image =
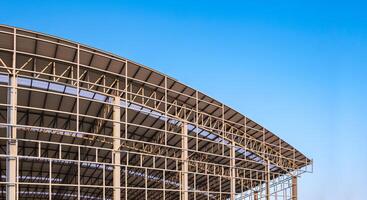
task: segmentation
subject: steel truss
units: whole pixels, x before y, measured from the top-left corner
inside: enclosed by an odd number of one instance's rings
[[[242,199],[246,200],[265,199],[297,199],[297,179],[301,174],[312,170],[312,160],[308,159],[294,148],[258,124],[196,90],[184,86],[171,78],[127,60],[64,40],[10,27],[0,26],[0,179],[0,197],[6,199],[180,199]]]

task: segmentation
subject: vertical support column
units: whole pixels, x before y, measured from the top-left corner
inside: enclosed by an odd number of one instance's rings
[[[77,169],[77,185],[78,183],[77,188],[77,199],[80,200],[81,198],[81,170],[80,165],[81,167],[81,149],[79,145],[78,147],[78,157],[77,166],[78,164]]]
[[[80,74],[80,46],[78,43],[77,48],[77,72],[76,76],[77,85],[76,83],[77,88],[77,92],[76,107],[76,131],[79,132],[80,121],[79,116],[80,110],[80,80],[79,82]],[[77,190],[78,194],[77,199],[80,200],[81,198],[81,186],[80,188],[81,182],[80,165],[81,165],[80,158],[80,147],[78,147],[78,163],[77,161],[78,167],[78,172],[77,181],[78,185]]]
[[[164,98],[165,112],[164,116],[165,120],[165,124],[164,139],[164,144],[167,145],[168,135],[167,137],[168,125],[168,80],[167,76],[164,76]],[[165,174],[166,170],[164,170],[163,173],[163,199],[166,199],[166,178]],[[165,164],[164,166],[166,166]]]
[[[126,141],[128,138],[128,115],[129,101],[130,97],[129,90],[128,69],[128,61],[126,61],[125,64],[125,85],[124,94],[125,110],[124,108],[125,112],[125,132],[124,137]],[[127,200],[127,196],[126,196],[125,197]],[[126,195],[127,195],[127,191],[126,193]],[[126,191],[128,190],[124,190]]]
[[[255,191],[254,194],[254,200],[258,200],[258,191]]]
[[[297,189],[297,176],[293,176],[292,179],[292,198],[290,199],[295,200],[299,199],[298,198]]]
[[[121,185],[120,178],[121,172],[120,161],[121,163],[120,150],[121,140],[120,142],[121,136],[121,129],[120,118],[121,114],[120,107],[120,97],[121,96],[117,95],[113,98],[113,153],[114,157],[113,159],[114,163],[113,174],[113,200],[120,200],[121,198],[121,188],[120,190]]]
[[[106,166],[107,165],[103,164],[103,169],[102,174],[103,178],[102,182],[103,186],[103,200],[106,200]]]
[[[49,200],[52,200],[52,161],[50,158],[49,163],[49,183],[48,181],[49,186],[48,184],[49,190],[48,189],[49,196]]]
[[[182,124],[182,157],[181,155],[182,161],[182,177],[181,175],[182,181],[182,200],[188,200],[188,136],[188,131],[187,124],[188,123],[184,122]]]
[[[128,135],[128,97],[128,61],[125,61],[125,91],[124,89],[125,96],[124,100],[125,104],[125,110],[124,108],[125,114],[125,115],[124,122],[125,120],[124,129],[125,127],[124,138],[125,142],[127,141]],[[123,198],[127,199],[129,198],[128,195],[128,175],[129,158],[129,154],[127,153],[126,157],[125,176],[125,191],[125,197]]]
[[[77,76],[76,80],[77,82],[76,87],[77,85],[77,91],[76,110],[76,131],[79,132],[80,118],[79,120],[80,110],[80,79],[79,81],[80,75],[80,46],[78,43],[77,48]]]
[[[199,93],[196,89],[195,94],[195,151],[198,152],[199,150]],[[194,196],[194,200],[197,200],[198,192],[197,193],[198,185],[199,185],[197,179],[197,175],[195,172],[194,177],[194,191],[195,189]],[[195,168],[196,168],[195,171],[198,172],[198,166],[196,163]]]
[[[270,161],[268,160],[265,166],[266,170],[265,175],[266,173],[266,200],[270,200]]]
[[[231,192],[230,196],[230,200],[235,200],[236,192],[236,180],[235,159],[236,156],[235,151],[235,143],[233,139],[232,138],[232,142],[230,154],[230,158],[231,176],[230,188]]]
[[[8,137],[7,145],[7,149],[6,170],[6,175],[8,184],[6,190],[6,200],[15,200],[17,197],[16,181],[17,173],[17,159],[16,161],[17,155],[17,131],[16,127],[17,121],[17,90],[16,67],[16,29],[14,29],[14,33],[13,42],[14,47],[13,51],[12,72],[13,73],[9,74],[10,78],[9,83],[7,104],[8,104],[7,115],[7,124],[8,122],[7,131],[7,139]]]

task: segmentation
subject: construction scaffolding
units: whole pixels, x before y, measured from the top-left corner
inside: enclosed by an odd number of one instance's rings
[[[312,172],[312,160],[265,128],[229,107],[198,91],[154,70],[121,57],[80,44],[55,37],[22,29],[1,25],[0,32],[0,198],[9,200],[22,199],[112,199],[170,199],[174,200],[203,199],[280,200],[297,199],[297,177],[306,172]]]

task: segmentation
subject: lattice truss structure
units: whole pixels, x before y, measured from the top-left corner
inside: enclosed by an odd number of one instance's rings
[[[146,67],[115,55],[62,39],[47,35],[7,26],[0,26],[0,198],[9,200],[20,199],[168,199],[181,199],[240,199],[245,200],[268,199],[297,199],[297,179],[302,173],[312,171],[312,161],[283,140],[255,122],[218,101],[165,75]]]

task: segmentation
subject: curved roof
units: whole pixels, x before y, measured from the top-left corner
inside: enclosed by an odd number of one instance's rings
[[[183,103],[189,107],[195,108],[197,103],[191,99],[198,98],[200,101],[196,109],[203,113],[222,119],[232,127],[238,130],[242,130],[252,138],[265,143],[282,157],[296,160],[296,170],[312,163],[312,161],[292,146],[262,126],[240,113],[228,106],[207,95],[180,82],[171,77],[145,66],[114,54],[74,42],[45,34],[17,28],[4,25],[0,25],[0,51],[11,51],[13,48],[13,33],[16,28],[17,40],[17,44],[16,49],[17,53],[27,55],[36,55],[42,58],[58,60],[66,63],[75,64],[79,63],[82,66],[87,66],[100,71],[107,71],[112,74],[124,74],[127,70],[127,76],[138,83],[155,90],[160,90],[166,86],[169,90],[168,94],[170,98]],[[80,57],[77,59],[76,52],[80,49]],[[5,63],[10,66],[12,63]]]

